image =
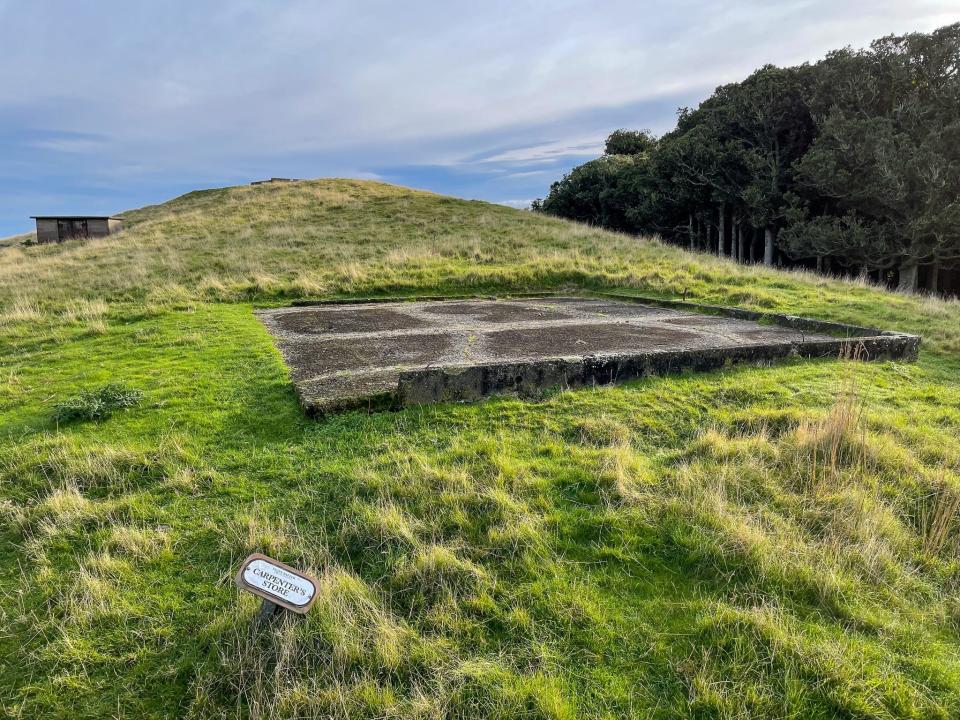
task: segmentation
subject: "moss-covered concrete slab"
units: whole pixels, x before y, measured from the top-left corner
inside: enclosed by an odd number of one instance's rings
[[[450,400],[473,400],[495,394],[512,393],[535,396],[547,389],[609,383],[686,369],[710,369],[737,362],[767,362],[792,356],[825,357],[854,354],[864,358],[915,358],[920,339],[915,336],[781,315],[766,315],[738,309],[701,306],[679,302],[619,297],[549,297],[325,304],[259,311],[259,315],[273,336],[289,368],[300,399],[307,411],[320,412],[356,407],[376,408]]]

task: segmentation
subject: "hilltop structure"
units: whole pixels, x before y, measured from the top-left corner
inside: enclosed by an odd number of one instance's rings
[[[254,181],[249,184],[254,185],[258,185],[278,183],[284,183],[297,182],[297,179],[291,178],[274,177],[264,180]]]
[[[112,216],[31,216],[36,222],[37,243],[58,242],[73,239],[95,237],[103,237],[116,233],[123,229],[123,218]]]
[[[265,310],[257,313],[273,336],[290,369],[293,382],[306,412],[316,414],[352,408],[383,408],[447,401],[471,401],[494,395],[513,394],[535,398],[551,388],[590,387],[685,370],[710,370],[738,363],[768,363],[793,357],[848,357],[858,346],[869,359],[916,359],[920,340],[917,336],[790,316],[682,302],[603,294],[595,296],[531,296],[501,300],[475,299],[350,303],[334,303]]]

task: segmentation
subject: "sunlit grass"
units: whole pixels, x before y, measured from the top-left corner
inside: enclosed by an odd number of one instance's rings
[[[0,250],[0,683],[4,712],[14,717],[250,717],[267,718],[952,717],[960,713],[960,517],[960,304],[891,294],[857,283],[753,268],[512,210],[367,183],[325,182],[208,191],[128,214],[129,230],[105,240]],[[918,364],[830,360],[660,378],[593,390],[554,393],[537,403],[501,398],[474,405],[441,405],[380,414],[346,413],[317,422],[303,418],[278,355],[252,307],[304,297],[493,292],[580,287],[726,302],[922,333],[925,341]],[[232,586],[238,561],[251,551],[265,552],[320,577],[320,596],[308,617],[279,617],[259,635],[250,632],[258,601]],[[56,404],[109,383],[143,390],[142,402],[110,417],[56,426]]]

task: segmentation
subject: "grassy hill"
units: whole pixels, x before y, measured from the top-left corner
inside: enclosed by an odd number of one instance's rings
[[[0,248],[19,246],[26,242],[31,240],[35,237],[35,233],[26,233],[0,238]]]
[[[9,717],[396,717],[409,718],[820,717],[956,717],[960,712],[960,303],[891,294],[864,285],[754,268],[515,210],[372,183],[328,180],[197,192],[125,215],[128,229],[108,239],[0,249],[0,702]],[[313,422],[302,416],[279,355],[251,309],[296,298],[526,291],[583,287],[702,300],[920,332],[925,341],[917,364],[821,361],[649,379],[618,387],[552,394],[540,403],[500,398],[475,405],[441,405],[380,414],[348,413]],[[320,576],[320,597],[308,617],[282,617],[263,633],[250,632],[258,602],[231,585],[238,560],[258,549]],[[99,420],[57,423],[55,408],[109,382],[144,393],[138,406]]]

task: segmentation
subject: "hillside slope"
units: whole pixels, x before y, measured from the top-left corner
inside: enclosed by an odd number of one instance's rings
[[[125,215],[129,229],[108,239],[0,250],[0,699],[8,716],[535,718],[680,717],[951,717],[960,713],[960,303],[894,295],[863,285],[745,266],[519,211],[373,183],[326,180],[197,192]],[[620,387],[552,394],[540,403],[506,399],[376,414],[348,413],[315,422],[302,417],[279,355],[251,309],[296,298],[528,291],[604,288],[777,310],[922,333],[925,341],[917,364],[822,361],[643,380]],[[321,596],[306,618],[283,617],[258,635],[249,629],[258,604],[230,583],[237,562],[254,549],[316,572]],[[140,405],[102,420],[56,423],[54,406],[110,382],[144,392]]]
[[[21,234],[0,238],[0,248],[19,246],[35,237],[35,233],[27,233],[25,234]]]

